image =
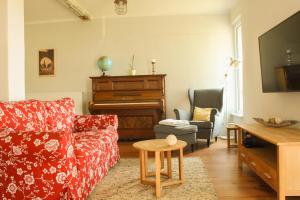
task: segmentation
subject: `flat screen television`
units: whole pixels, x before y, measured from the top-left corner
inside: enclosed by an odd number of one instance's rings
[[[264,93],[277,92],[300,92],[300,10],[298,12],[276,26],[270,30],[259,37],[260,61],[261,65],[262,85]]]

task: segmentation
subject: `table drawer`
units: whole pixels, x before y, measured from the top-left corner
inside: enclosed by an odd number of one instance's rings
[[[248,165],[251,169],[255,171],[255,173],[259,176],[276,191],[277,191],[278,185],[278,176],[276,170],[275,170],[270,167],[265,163],[261,161],[257,157],[250,154],[246,155],[247,159],[246,161]]]
[[[239,153],[240,157],[243,161],[248,162],[248,155],[246,151],[245,151],[241,148],[239,148]]]

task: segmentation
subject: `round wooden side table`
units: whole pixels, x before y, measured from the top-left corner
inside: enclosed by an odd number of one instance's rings
[[[183,173],[183,148],[188,144],[184,141],[178,140],[177,144],[170,146],[166,143],[165,139],[155,139],[151,140],[140,141],[133,144],[133,147],[139,149],[140,153],[140,175],[141,183],[144,184],[154,186],[156,189],[156,197],[161,197],[161,191],[162,187],[168,186],[176,184],[182,184],[184,180]],[[172,173],[171,152],[179,149],[179,179],[172,179]],[[147,164],[148,160],[148,152],[155,152],[155,172],[148,172],[148,168]],[[164,172],[164,162],[165,152],[167,155],[167,172]],[[161,181],[160,177],[161,175],[166,176],[168,179],[165,181]],[[147,179],[146,177],[150,177],[155,175],[155,181]]]
[[[237,139],[238,127],[234,124],[229,124],[226,126],[227,130],[227,147],[229,148],[233,147],[237,147]],[[235,144],[230,144],[231,138],[231,134],[232,130],[234,134],[234,138]]]

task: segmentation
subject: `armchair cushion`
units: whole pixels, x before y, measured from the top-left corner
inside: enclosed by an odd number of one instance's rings
[[[212,108],[202,108],[196,107],[194,108],[193,121],[210,121],[211,113]]]

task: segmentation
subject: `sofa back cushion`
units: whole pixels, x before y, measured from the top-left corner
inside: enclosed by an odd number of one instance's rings
[[[46,115],[47,131],[51,132],[54,131],[54,132],[61,131],[66,131],[70,132],[73,130],[75,113],[75,106],[74,102],[75,101],[70,98],[64,98],[64,99],[53,101],[45,101],[43,102],[45,106],[46,110]]]
[[[46,131],[45,108],[44,104],[42,102],[35,100],[25,100],[27,101],[11,102],[0,102],[0,129],[12,129],[16,131]]]

